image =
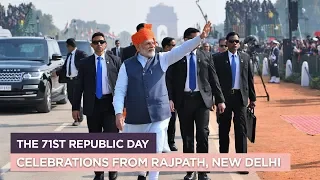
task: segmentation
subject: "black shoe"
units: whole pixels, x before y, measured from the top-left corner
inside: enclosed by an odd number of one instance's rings
[[[116,172],[109,172],[109,180],[116,180],[118,176],[118,173]]]
[[[206,173],[199,173],[198,176],[198,180],[211,180],[207,175]]]
[[[237,174],[246,175],[250,173],[247,171],[240,171],[236,173],[239,173]]]
[[[193,180],[197,177],[195,177],[195,173],[192,172],[188,172],[186,176],[185,175],[184,180]]]
[[[95,175],[94,179],[92,180],[104,180],[104,174],[99,174],[101,175]]]
[[[139,175],[137,180],[146,180],[146,177],[145,177],[141,175]]]
[[[178,151],[177,146],[176,148],[175,144],[171,145],[169,145],[171,151]]]
[[[79,120],[80,123],[83,122],[83,117],[80,117]]]

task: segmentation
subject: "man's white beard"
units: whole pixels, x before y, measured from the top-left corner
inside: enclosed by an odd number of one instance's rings
[[[140,54],[148,58],[151,58],[155,56],[155,49],[151,50],[153,51],[146,50],[142,50],[141,49]]]

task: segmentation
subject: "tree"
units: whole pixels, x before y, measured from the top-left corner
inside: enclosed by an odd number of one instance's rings
[[[52,15],[48,14],[42,14],[41,10],[36,10],[38,11],[34,14],[37,15],[38,13],[39,17],[39,30],[43,35],[56,36],[58,34],[59,30],[53,23],[53,19]]]

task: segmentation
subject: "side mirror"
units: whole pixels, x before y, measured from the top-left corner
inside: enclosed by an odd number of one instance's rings
[[[61,60],[62,56],[59,54],[53,54],[52,56],[52,60]]]

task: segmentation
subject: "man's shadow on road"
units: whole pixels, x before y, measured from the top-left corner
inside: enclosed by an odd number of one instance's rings
[[[301,169],[316,168],[320,168],[320,161],[314,161],[312,162],[304,163],[291,165],[291,169]]]
[[[138,177],[138,172],[118,172],[118,177],[124,177],[122,176],[126,177],[130,176],[131,177],[136,177],[134,176]],[[160,172],[160,175],[176,175],[181,174],[183,176],[187,173],[185,172]],[[81,176],[84,178],[89,178],[87,179],[91,178],[90,179],[94,178],[94,175],[87,175],[85,176]],[[108,177],[108,173],[106,171],[105,173],[105,177]],[[182,178],[183,180],[183,177]]]
[[[47,126],[45,127],[51,126],[56,127],[61,125],[63,123],[61,122],[57,123],[48,123],[32,124],[0,124],[0,129],[3,128],[17,128],[32,127],[43,127]]]
[[[28,107],[2,107],[4,108],[0,108],[0,116],[15,116],[22,115],[39,114],[48,114],[46,113],[39,113],[34,109],[36,108]],[[58,105],[52,105],[52,111],[54,111],[57,106]]]
[[[314,98],[310,99],[287,99],[277,100],[274,102],[272,104],[273,107],[286,107],[301,106],[320,105],[320,98]]]

